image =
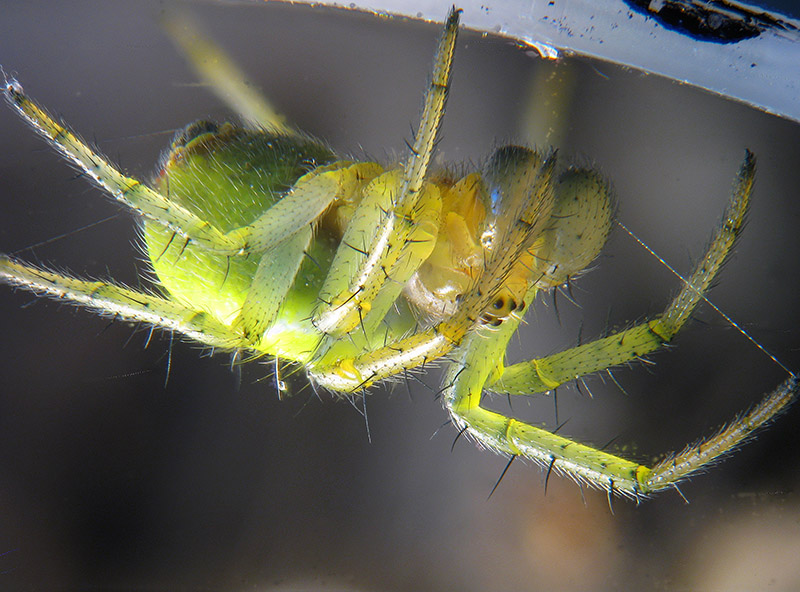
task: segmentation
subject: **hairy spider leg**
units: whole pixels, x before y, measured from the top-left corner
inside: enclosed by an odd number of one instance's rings
[[[344,198],[347,192],[346,179],[339,171],[351,164],[345,162],[314,169],[299,179],[285,197],[247,226],[224,232],[212,223],[137,180],[123,174],[85,144],[78,136],[56,121],[26,95],[18,82],[11,80],[5,84],[5,94],[8,101],[26,120],[56,148],[81,168],[92,179],[127,207],[170,229],[178,235],[210,251],[225,255],[240,255],[264,252],[285,240],[304,227],[314,223],[334,200]]]
[[[339,248],[337,267],[346,266],[350,271],[343,274],[330,273],[323,284],[321,303],[313,318],[314,325],[333,339],[350,332],[370,317],[373,323],[380,321],[397,298],[405,284],[433,249],[438,228],[441,198],[437,189],[429,185],[423,189],[438,132],[444,113],[449,86],[459,22],[459,10],[451,8],[435,54],[431,82],[425,95],[420,124],[399,182],[389,183],[375,190],[385,194],[364,205],[371,210],[372,232],[366,249],[352,236],[346,236]],[[362,232],[360,226],[352,230],[354,234]]]
[[[398,298],[403,287],[411,276],[430,255],[436,243],[442,207],[441,191],[437,186],[429,184],[422,188],[418,206],[406,215],[398,217],[396,213],[396,194],[404,172],[395,168],[375,178],[365,187],[362,199],[349,220],[325,281],[320,291],[319,302],[328,312],[315,313],[315,327],[328,335],[321,349],[336,343],[341,332],[359,331],[370,334],[374,332]],[[369,289],[378,287],[372,282],[374,270],[380,270],[389,281],[372,294]],[[376,230],[392,226],[395,232],[386,234],[383,242],[376,247],[372,242],[376,235]],[[354,290],[349,302],[343,302],[336,308],[331,303],[338,302],[348,293],[340,290],[349,286]],[[356,326],[342,325],[349,311],[358,313]],[[398,246],[393,240],[401,240]]]
[[[262,130],[279,135],[296,136],[302,135],[288,123],[286,117],[278,112],[264,95],[260,93],[236,63],[224,50],[204,34],[192,18],[184,12],[175,14],[169,13],[162,18],[162,24],[169,37],[183,54],[201,80],[209,86],[214,93],[242,118],[243,122],[257,130]]]
[[[564,383],[588,374],[633,360],[658,350],[670,341],[686,322],[711,285],[724,262],[743,226],[755,178],[755,156],[748,151],[737,175],[729,205],[704,257],[700,260],[688,281],[660,316],[609,336],[542,358],[519,363],[505,368],[501,376],[486,385],[487,390],[504,394],[523,395],[546,392]]]
[[[286,298],[296,279],[313,239],[314,227],[318,220],[318,215],[313,224],[306,224],[287,238],[270,249],[262,255],[240,312],[234,324],[235,328],[243,333],[252,346],[258,348],[264,336],[273,325]],[[340,161],[327,166],[319,167],[307,175],[330,175],[339,188],[334,196],[334,200],[347,200],[360,195],[363,184],[381,168],[373,163],[350,163],[346,161]],[[269,209],[268,212],[280,207],[288,198],[284,197]],[[297,196],[302,199],[304,191],[300,189]],[[297,183],[304,181],[302,176]],[[296,183],[292,191],[297,187]]]
[[[138,291],[103,281],[82,280],[46,270],[12,260],[8,256],[0,254],[0,277],[3,281],[35,292],[39,291],[77,305],[83,305],[103,315],[134,322],[142,322],[169,331],[177,331],[198,342],[213,347],[227,350],[243,348],[248,345],[239,334],[234,332],[211,316],[172,300]]]

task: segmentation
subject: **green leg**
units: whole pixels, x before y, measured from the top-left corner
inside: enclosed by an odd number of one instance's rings
[[[367,245],[342,243],[343,254],[351,262],[347,274],[340,277],[332,276],[323,289],[324,298],[314,320],[316,326],[334,338],[351,331],[363,323],[368,314],[379,321],[402,287],[433,247],[438,223],[436,212],[440,207],[438,190],[430,186],[424,189],[424,183],[445,109],[458,30],[460,10],[452,9],[447,20],[435,54],[431,83],[426,93],[419,127],[408,159],[397,182],[386,184],[386,188],[376,188],[376,192],[385,192],[391,207],[385,208],[378,225],[374,225]],[[373,304],[382,293],[380,311],[372,313]],[[418,236],[421,225],[423,237]]]
[[[394,209],[394,203],[401,176],[400,170],[391,170],[375,178],[364,190],[362,199],[349,222],[319,296],[321,303],[312,320],[318,329],[333,339],[356,329],[368,332],[374,330],[395,302],[407,281],[431,253],[437,238],[441,208],[441,197],[437,186],[426,186],[415,210],[406,216],[398,217]],[[385,240],[376,245],[372,243],[377,229],[386,229]]]
[[[36,293],[43,292],[59,300],[67,299],[73,303],[84,305],[102,314],[132,322],[139,322],[170,331],[176,331],[195,341],[213,347],[230,350],[248,347],[242,337],[217,321],[211,316],[183,305],[178,302],[105,282],[83,280],[51,272],[32,266],[16,262],[0,254],[0,280]]]
[[[752,436],[755,431],[768,423],[796,399],[798,392],[798,378],[792,375],[749,412],[735,420],[714,436],[689,446],[677,454],[672,454],[652,468],[625,459],[518,420],[480,407],[483,384],[495,370],[491,361],[505,349],[506,339],[472,333],[457,352],[445,375],[444,400],[456,427],[465,431],[481,444],[505,454],[527,458],[552,471],[568,475],[579,481],[608,491],[609,495],[618,494],[636,498],[669,488],[677,488],[678,482],[729,452]]]
[[[515,364],[506,368],[501,377],[487,385],[488,390],[501,393],[524,395],[548,391],[564,383],[588,374],[630,361],[658,350],[671,340],[686,322],[709,288],[731,249],[742,227],[745,218],[754,181],[755,169],[755,157],[748,152],[738,174],[731,200],[720,225],[703,259],[699,262],[688,281],[660,317],[654,319],[602,339],[543,358]]]
[[[298,132],[291,127],[284,116],[277,112],[266,98],[256,90],[235,62],[215,43],[205,35],[191,17],[183,12],[176,15],[167,15],[163,20],[163,25],[170,38],[182,52],[201,80],[221,99],[246,122],[258,129],[285,136],[297,136]]]
[[[262,256],[239,315],[234,324],[237,333],[241,333],[246,341],[254,345],[260,342],[264,334],[272,325],[294,282],[312,238],[312,228],[307,226]]]
[[[361,186],[361,165],[342,162],[318,168],[301,177],[287,195],[250,225],[224,232],[188,209],[131,177],[124,175],[67,128],[57,122],[43,109],[26,96],[21,86],[15,81],[7,81],[5,93],[9,103],[55,147],[79,166],[90,177],[124,205],[167,227],[180,236],[214,252],[225,255],[238,255],[269,250],[305,226],[314,223],[333,201],[346,196],[353,186]]]
[[[92,179],[111,193],[116,199],[132,209],[157,221],[162,221],[171,229],[183,237],[233,254],[240,250],[240,246],[231,241],[221,232],[182,206],[171,202],[166,198],[135,179],[123,175],[102,157],[95,153],[79,138],[68,129],[55,121],[45,111],[26,96],[21,86],[15,81],[8,81],[5,88],[5,93],[9,103],[55,147],[80,167]]]

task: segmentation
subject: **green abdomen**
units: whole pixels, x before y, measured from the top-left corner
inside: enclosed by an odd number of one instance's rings
[[[335,160],[331,152],[313,140],[269,135],[262,132],[239,129],[229,124],[217,125],[198,121],[184,130],[175,140],[156,181],[157,189],[224,232],[250,224],[284,195],[300,176],[320,165]],[[231,257],[218,254],[192,243],[160,224],[145,219],[143,230],[147,253],[160,284],[172,297],[195,309],[207,312],[229,327],[233,324],[244,302],[261,257],[259,253]],[[320,337],[309,320],[336,245],[324,238],[315,238],[295,282],[268,337],[274,344],[269,347],[270,353],[303,362]]]

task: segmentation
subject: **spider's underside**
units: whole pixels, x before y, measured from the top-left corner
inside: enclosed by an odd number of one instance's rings
[[[504,367],[505,348],[538,293],[562,284],[592,262],[603,246],[613,218],[608,182],[592,169],[557,169],[556,156],[510,145],[496,151],[483,171],[462,177],[428,170],[446,104],[460,12],[452,10],[440,40],[418,130],[408,160],[397,168],[338,159],[324,144],[291,129],[273,117],[240,110],[257,124],[250,127],[196,122],[177,136],[152,187],[124,175],[28,98],[17,81],[6,81],[5,97],[46,139],[121,203],[140,214],[147,255],[158,280],[157,291],[146,293],[104,281],[87,281],[49,271],[0,255],[0,278],[8,283],[88,306],[97,312],[183,334],[212,348],[285,358],[303,366],[313,382],[339,393],[359,393],[376,382],[441,359],[445,368],[442,397],[456,427],[486,446],[509,456],[521,456],[607,491],[637,498],[671,487],[739,445],[788,406],[797,395],[798,381],[794,374],[750,410],[716,433],[650,468],[481,407],[483,391],[522,395],[545,392],[581,376],[637,359],[668,344],[700,303],[741,231],[754,182],[756,158],[748,152],[738,174],[728,207],[707,251],[679,293],[660,316],[598,340],[550,356]]]

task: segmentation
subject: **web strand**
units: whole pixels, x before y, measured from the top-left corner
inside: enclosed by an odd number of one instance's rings
[[[794,378],[795,374],[773,354],[757,341],[738,323],[703,294],[695,293],[727,322],[737,330],[749,341],[778,366]],[[623,223],[617,219],[616,223],[635,241],[643,248],[654,257],[672,273],[691,289],[693,289],[687,280],[674,268],[641,239]]]

